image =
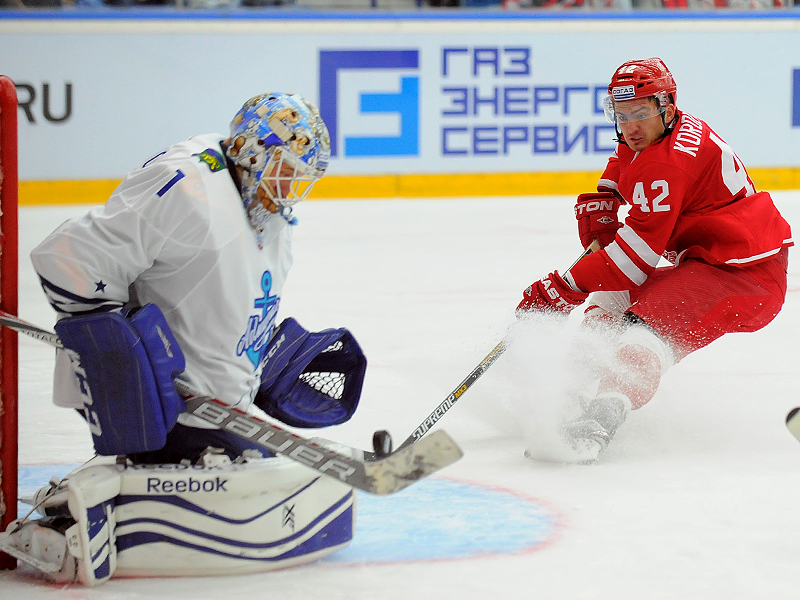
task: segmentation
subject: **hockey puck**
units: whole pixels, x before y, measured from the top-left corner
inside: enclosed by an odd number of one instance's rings
[[[373,449],[375,455],[381,457],[388,456],[392,451],[393,444],[391,436],[389,432],[385,430],[380,430],[373,433]]]

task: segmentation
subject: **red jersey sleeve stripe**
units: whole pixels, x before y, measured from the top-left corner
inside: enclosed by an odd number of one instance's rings
[[[606,191],[618,192],[618,185],[615,181],[605,178],[601,178],[598,182],[597,187],[598,191]]]
[[[615,240],[605,248],[609,260],[630,280],[637,286],[643,284],[647,278],[647,274],[640,269],[623,250]]]
[[[662,256],[654,251],[630,226],[626,225],[618,230],[617,234],[644,263],[654,268],[656,267],[661,257]]]

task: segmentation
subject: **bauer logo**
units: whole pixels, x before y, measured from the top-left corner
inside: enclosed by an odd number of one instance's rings
[[[415,156],[419,155],[419,50],[319,50],[319,66],[320,112],[329,130],[331,142],[331,156],[356,157]]]
[[[634,98],[635,96],[634,86],[632,85],[618,87],[612,88],[612,96],[614,100],[624,100]]]

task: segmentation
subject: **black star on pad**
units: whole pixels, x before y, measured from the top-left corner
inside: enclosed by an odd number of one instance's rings
[[[96,287],[95,291],[98,292],[104,292],[107,284],[106,284],[101,280],[95,283]]]

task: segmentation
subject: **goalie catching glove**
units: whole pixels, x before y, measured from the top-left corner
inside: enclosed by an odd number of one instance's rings
[[[307,332],[294,318],[287,318],[277,328],[267,348],[265,365],[262,372],[260,388],[255,399],[255,404],[271,416],[290,426],[309,428],[320,428],[342,423],[350,419],[358,405],[367,364],[366,358],[352,334],[346,328],[328,329],[318,332]]]

